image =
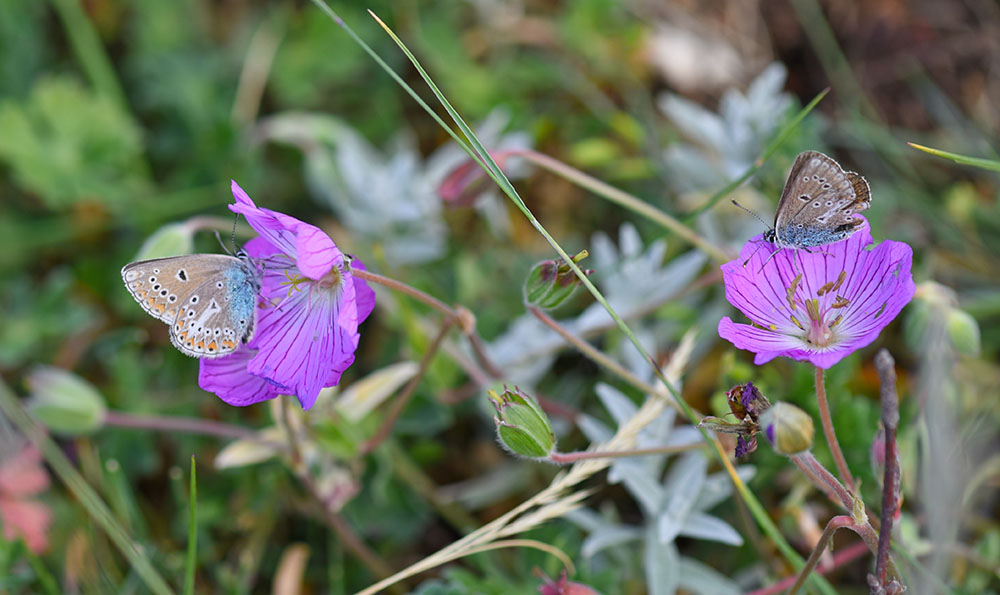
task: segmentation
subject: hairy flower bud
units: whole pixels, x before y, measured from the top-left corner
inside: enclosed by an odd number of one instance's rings
[[[799,453],[811,448],[814,434],[814,427],[812,418],[803,410],[793,405],[783,402],[779,402],[774,404],[760,415],[760,425],[775,451],[780,454],[791,455]]]
[[[72,373],[56,367],[40,366],[30,373],[26,380],[31,392],[29,408],[34,416],[46,427],[56,433],[66,435],[78,435],[92,433],[102,427],[106,410],[105,402],[101,394],[89,383]]]
[[[516,387],[513,390],[505,386],[502,394],[490,389],[489,396],[496,411],[495,421],[499,441],[504,448],[513,454],[529,458],[544,459],[554,451],[556,442],[554,433],[547,417],[536,402],[529,396]]]
[[[524,286],[524,298],[526,303],[545,309],[557,307],[570,297],[575,290],[580,284],[580,280],[565,261],[546,260],[535,265],[529,273]],[[579,263],[589,255],[584,249],[572,258],[574,263]],[[586,275],[590,275],[594,270],[583,269]]]

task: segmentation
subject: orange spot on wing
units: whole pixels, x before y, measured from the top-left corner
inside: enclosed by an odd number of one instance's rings
[[[205,345],[203,340],[196,343],[196,347],[200,350],[204,350]]]
[[[163,313],[165,310],[165,304],[161,303],[156,305],[156,309],[161,313]]]
[[[216,341],[212,340],[208,345],[208,348],[211,350],[215,350],[218,348],[217,345]]]
[[[231,340],[223,340],[222,343],[223,348],[227,349],[231,349],[235,348],[235,343]]]

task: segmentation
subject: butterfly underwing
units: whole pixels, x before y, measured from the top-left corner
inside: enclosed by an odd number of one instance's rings
[[[871,197],[869,185],[862,176],[854,172],[845,171],[834,159],[815,151],[806,151],[797,156],[793,164],[777,207],[774,226],[764,234],[764,239],[777,246],[797,249],[818,246],[844,240],[855,232],[863,221],[853,215],[870,207]]]
[[[256,326],[256,304],[259,287],[259,274],[247,255],[241,251],[235,256],[219,254],[194,254],[133,262],[123,267],[121,272],[126,288],[147,313],[169,325],[171,342],[181,352],[192,357],[213,358],[229,354],[251,340]]]

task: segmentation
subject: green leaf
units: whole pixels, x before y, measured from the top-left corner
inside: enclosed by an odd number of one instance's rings
[[[51,209],[66,209],[81,201],[98,202],[122,208],[127,200],[148,191],[149,182],[142,155],[143,150],[141,130],[129,114],[121,110],[113,100],[93,93],[68,77],[52,77],[39,80],[25,101],[8,100],[0,103],[0,159],[11,167],[15,180],[25,191],[36,194]]]

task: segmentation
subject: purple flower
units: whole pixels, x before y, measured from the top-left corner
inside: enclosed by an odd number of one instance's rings
[[[912,250],[907,244],[888,240],[869,250],[872,240],[868,222],[864,221],[858,231],[844,241],[813,248],[811,253],[804,250],[782,249],[770,258],[774,248],[758,235],[744,246],[738,259],[722,265],[727,300],[751,320],[751,324],[736,324],[727,316],[719,322],[718,333],[739,348],[755,352],[755,364],[760,365],[778,356],[809,361],[819,368],[829,368],[854,351],[870,344],[912,298],[915,288],[911,274]]]
[[[203,389],[214,393],[229,404],[242,406],[273,398],[282,394],[295,395],[304,409],[310,409],[323,387],[337,385],[342,374],[353,362],[359,339],[358,326],[373,311],[375,294],[365,282],[352,276],[351,269],[365,269],[357,258],[347,266],[344,256],[329,237],[318,228],[281,213],[257,207],[245,192],[233,181],[232,189],[236,202],[230,209],[242,215],[260,235],[246,244],[245,250],[262,272],[260,293],[257,305],[257,329],[252,340],[236,353],[222,358],[201,360],[199,384]]]

